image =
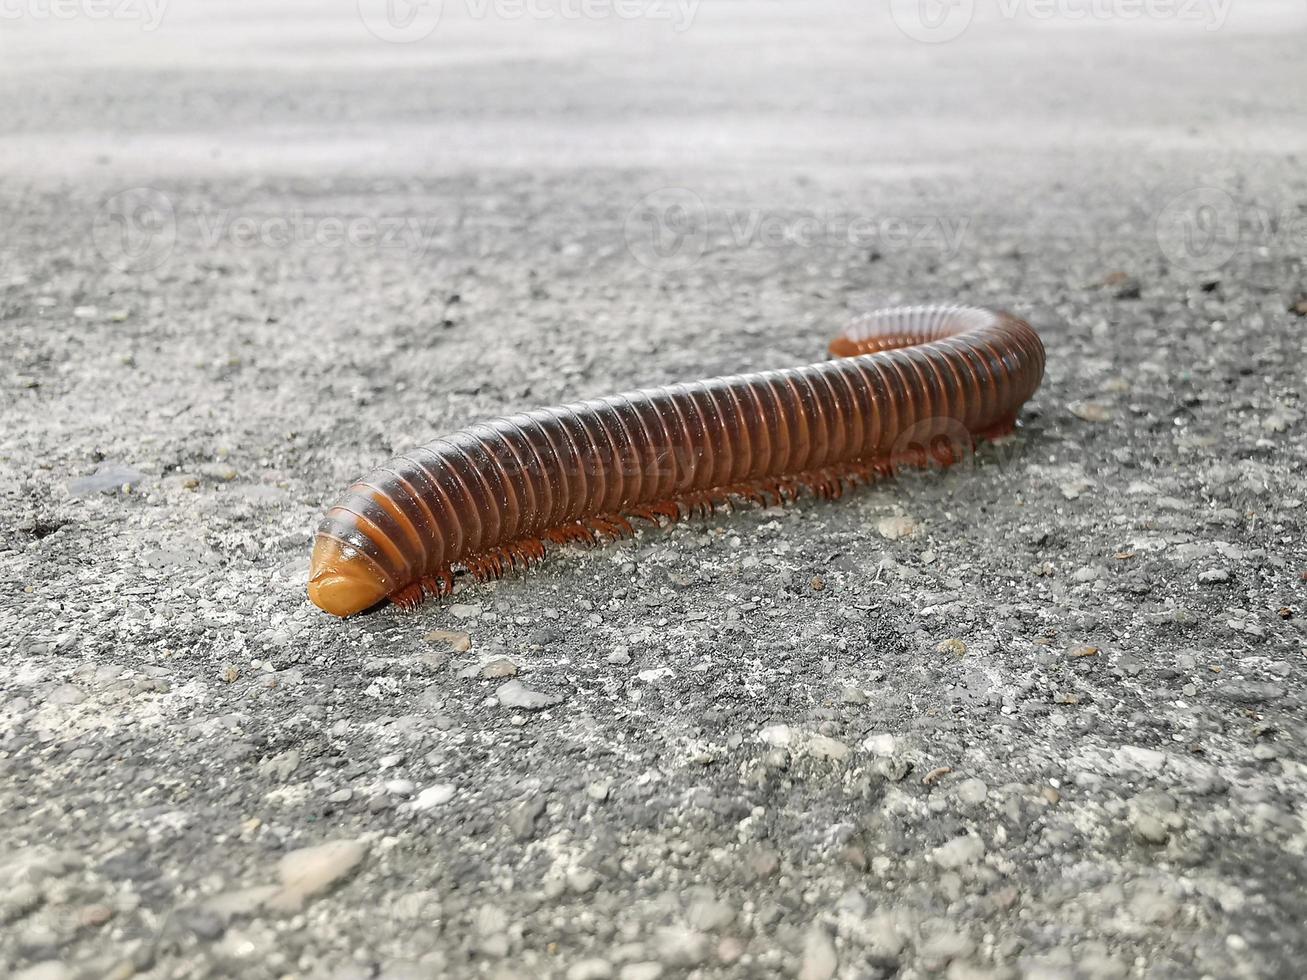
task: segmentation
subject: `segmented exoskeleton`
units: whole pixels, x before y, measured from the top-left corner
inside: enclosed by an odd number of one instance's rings
[[[808,365],[654,388],[515,415],[470,426],[389,461],[349,487],[317,528],[308,593],[317,606],[343,617],[388,599],[404,607],[452,590],[457,569],[482,579],[543,558],[546,542],[592,541],[631,533],[633,520],[675,519],[736,498],[779,502],[805,490],[829,498],[902,465],[951,464],[975,442],[1011,431],[1019,408],[1041,384],[1045,355],[1040,337],[1027,323],[1008,314],[961,306],[924,306],[880,310],[854,320],[829,346],[835,359]]]

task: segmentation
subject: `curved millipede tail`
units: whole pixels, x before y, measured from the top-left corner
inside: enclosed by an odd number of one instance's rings
[[[829,346],[836,359],[803,366],[636,391],[482,422],[392,459],[349,487],[319,525],[307,588],[312,602],[338,617],[360,612],[387,598],[404,609],[452,591],[456,569],[485,580],[543,560],[546,544],[591,543],[631,535],[634,519],[657,524],[744,500],[767,504],[788,501],[804,491],[833,500],[850,487],[888,475],[901,465],[950,465],[979,441],[1011,432],[1019,408],[1040,386],[1046,356],[1040,337],[1027,323],[1008,314],[963,306],[922,306],[880,310],[855,319]]]

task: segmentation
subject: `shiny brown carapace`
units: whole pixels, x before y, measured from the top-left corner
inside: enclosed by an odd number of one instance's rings
[[[881,310],[854,320],[829,346],[836,359],[804,366],[647,389],[479,423],[393,459],[350,486],[319,524],[307,587],[312,602],[338,617],[360,612],[386,599],[406,608],[451,591],[458,571],[483,580],[542,559],[546,543],[594,542],[631,533],[633,520],[672,520],[738,500],[783,502],[805,491],[827,498],[908,465],[950,465],[981,440],[1011,432],[1019,409],[1041,383],[1045,354],[1040,337],[1027,323],[1008,314],[961,306],[924,306]]]

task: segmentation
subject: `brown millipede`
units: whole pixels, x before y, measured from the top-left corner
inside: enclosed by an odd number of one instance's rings
[[[1019,408],[1041,384],[1045,354],[1040,337],[1027,323],[1009,314],[963,306],[920,306],[880,310],[855,319],[829,346],[836,359],[804,366],[649,389],[506,417],[474,425],[391,460],[352,485],[326,515],[316,533],[308,589],[311,600],[329,613],[347,617],[387,598],[404,608],[452,590],[456,568],[483,579],[543,558],[546,543],[585,542],[631,533],[631,519],[675,519],[736,498],[782,501],[803,490],[833,498],[850,485],[887,474],[899,465],[951,464],[975,442],[1011,431]]]

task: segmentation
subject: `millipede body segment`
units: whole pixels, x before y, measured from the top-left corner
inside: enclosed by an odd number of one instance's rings
[[[1045,354],[1040,337],[1026,322],[1004,313],[962,306],[917,306],[882,310],[857,318],[829,345],[835,359],[801,366],[642,390],[478,423],[392,459],[349,487],[317,529],[308,585],[310,600],[331,614],[345,617],[388,599],[405,607],[452,590],[457,569],[485,579],[543,558],[546,543],[589,542],[631,533],[631,521],[673,519],[737,499],[780,502],[806,490],[824,497],[838,496],[847,486],[888,474],[898,465],[950,464],[979,440],[1010,432],[1018,410],[1042,382]]]

